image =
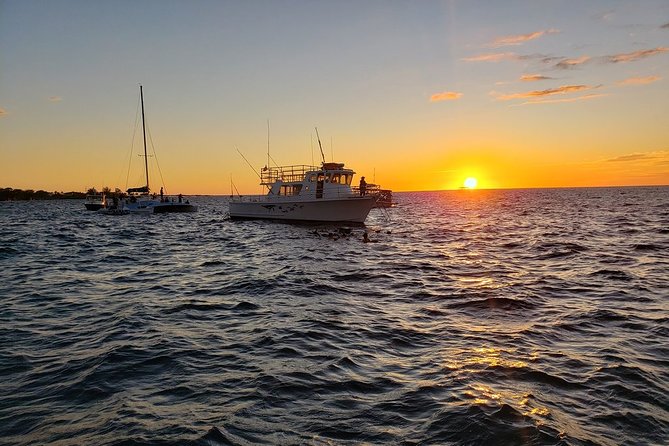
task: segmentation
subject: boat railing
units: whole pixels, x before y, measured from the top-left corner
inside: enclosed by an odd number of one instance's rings
[[[270,185],[280,180],[284,182],[298,182],[303,180],[307,172],[320,169],[318,167],[306,165],[292,165],[290,166],[286,166],[264,167],[261,171],[261,184],[266,185]]]

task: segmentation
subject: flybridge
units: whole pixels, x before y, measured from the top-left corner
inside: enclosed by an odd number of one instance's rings
[[[323,163],[322,167],[306,165],[276,166],[277,167],[264,167],[261,171],[261,185],[271,185],[279,181],[286,183],[290,182],[292,183],[304,181],[308,173],[315,173],[327,171],[340,171],[347,174],[352,177],[353,172],[349,169],[344,169],[344,163]]]

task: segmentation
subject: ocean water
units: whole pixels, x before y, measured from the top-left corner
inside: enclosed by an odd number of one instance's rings
[[[669,187],[396,193],[397,208],[372,211],[365,227],[306,226],[260,221],[229,221],[226,197],[194,197],[199,213],[149,216],[107,216],[85,211],[81,201],[0,203],[0,444],[13,445],[377,445],[669,445]],[[372,243],[362,243],[363,231],[368,231]]]

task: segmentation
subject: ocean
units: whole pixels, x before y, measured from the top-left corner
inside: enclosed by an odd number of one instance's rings
[[[192,197],[199,213],[110,216],[84,211],[83,200],[0,202],[0,445],[27,445],[659,445],[669,444],[669,187],[512,190],[468,190],[395,194],[395,209],[373,209],[364,227],[313,226],[260,221],[229,221],[226,197]],[[361,242],[365,230],[372,242]]]

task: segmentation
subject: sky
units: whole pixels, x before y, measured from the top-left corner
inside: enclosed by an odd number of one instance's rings
[[[507,1],[279,0],[264,1],[154,0],[0,0],[0,187],[54,191],[81,191],[105,186],[124,189],[143,184],[141,130],[137,130],[139,84],[143,85],[149,140],[151,189],[163,186],[168,193],[205,194],[262,193],[256,172],[269,162],[273,165],[320,164],[321,156],[314,128],[318,128],[326,161],[342,162],[370,181],[395,191],[458,189],[467,177],[476,177],[480,188],[574,187],[669,184],[669,0],[600,1],[511,0]]]

